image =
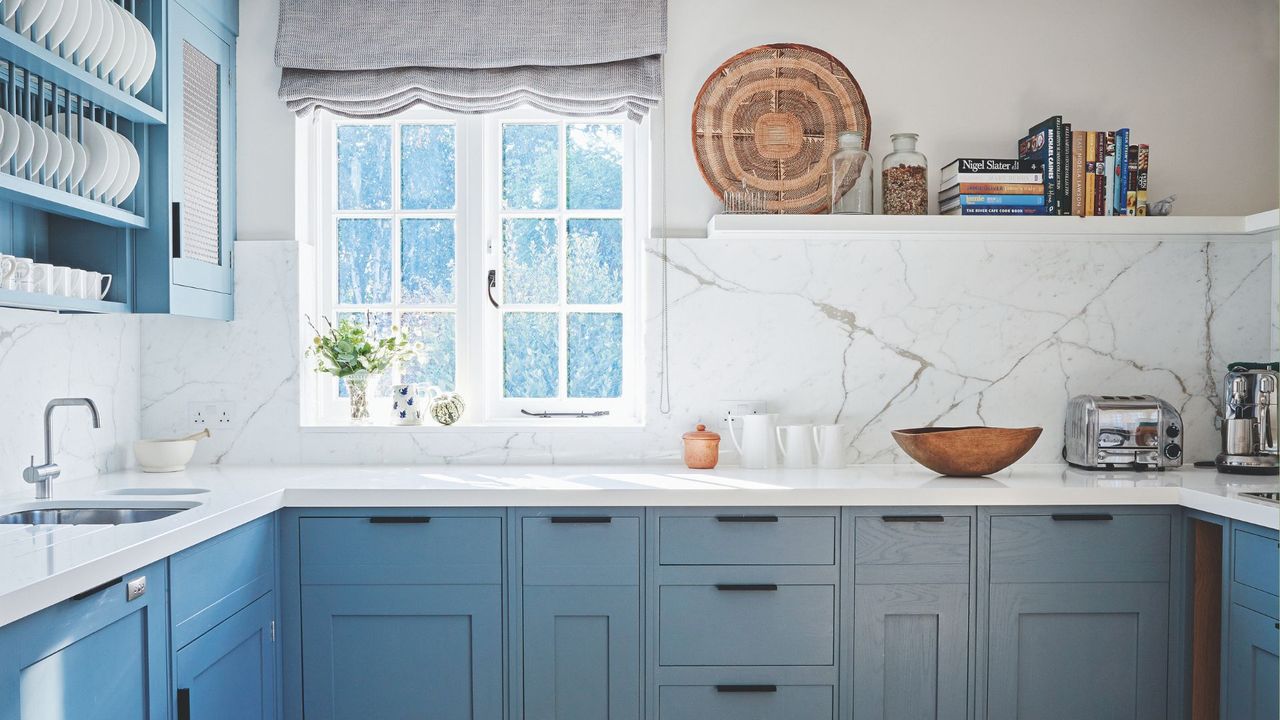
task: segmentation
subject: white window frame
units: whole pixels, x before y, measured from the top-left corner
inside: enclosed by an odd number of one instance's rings
[[[316,286],[312,319],[337,317],[337,217],[389,217],[393,223],[393,304],[379,308],[390,309],[399,305],[400,218],[453,216],[455,220],[455,362],[456,388],[469,405],[459,425],[531,428],[562,427],[625,427],[643,424],[643,239],[648,231],[648,123],[636,124],[622,116],[576,118],[523,109],[485,115],[457,115],[417,107],[390,118],[366,121],[346,119],[322,112],[306,125],[311,136],[303,143],[310,157],[299,159],[311,186],[301,195],[303,226],[312,228],[316,239]],[[555,217],[560,231],[559,266],[562,302],[566,285],[564,228],[567,218],[621,218],[623,302],[616,306],[571,306],[568,311],[604,310],[623,313],[622,396],[614,399],[519,399],[502,397],[501,317],[507,308],[501,296],[503,282],[501,221],[503,217]],[[558,123],[561,147],[560,206],[558,210],[506,212],[501,209],[501,128],[504,123]],[[623,124],[623,207],[621,211],[566,210],[564,125],[594,122]],[[399,125],[449,122],[455,125],[456,189],[454,211],[400,211]],[[392,207],[385,211],[337,210],[336,126],[349,124],[388,125],[393,128]],[[350,402],[338,396],[336,378],[319,374],[313,383],[304,383],[303,425],[346,426]],[[567,315],[560,306],[560,391],[567,394]],[[377,398],[370,403],[374,427],[389,423],[389,399]],[[610,414],[599,417],[527,417],[520,410],[535,412],[572,413],[605,410]],[[496,271],[497,286],[493,295],[503,307],[495,310],[488,299],[487,274]],[[510,311],[552,309],[539,305],[512,305]],[[305,359],[304,373],[313,374],[311,359]],[[437,428],[430,420],[416,430]],[[404,310],[433,309],[414,305]]]

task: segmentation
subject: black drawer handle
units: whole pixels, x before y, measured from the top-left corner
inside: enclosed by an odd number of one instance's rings
[[[191,720],[190,693],[190,689],[186,688],[178,688],[176,694],[177,716],[177,720]]]
[[[1067,522],[1109,521],[1113,519],[1113,515],[1106,513],[1082,514],[1068,514],[1052,514],[1051,516],[1054,521]]]
[[[552,524],[607,524],[611,523],[613,517],[607,516],[554,516],[549,519]]]
[[[82,592],[76,594],[71,597],[72,600],[79,600],[87,598],[97,593],[123,581],[124,577],[118,577],[100,584]]]
[[[776,523],[780,519],[775,515],[716,515],[716,521],[723,523]]]
[[[940,523],[945,522],[945,518],[940,515],[918,515],[914,516],[883,516],[882,521],[886,523]]]
[[[779,587],[775,584],[715,584],[716,589],[720,591],[735,592],[777,591]]]
[[[753,684],[740,684],[738,685],[715,685],[716,692],[723,693],[777,693],[777,685]]]
[[[376,516],[369,518],[369,522],[375,524],[422,524],[429,523],[432,518],[424,516]]]

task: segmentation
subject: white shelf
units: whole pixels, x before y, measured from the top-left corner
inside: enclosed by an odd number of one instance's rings
[[[873,240],[907,236],[978,236],[985,239],[1010,240],[1128,240],[1132,241],[1173,240],[1205,242],[1208,235],[1220,240],[1235,239],[1261,241],[1273,239],[1280,226],[1280,209],[1245,216],[1091,217],[1058,216],[994,217],[971,216],[805,215],[716,215],[708,223],[707,238],[718,240],[825,240],[840,241]]]

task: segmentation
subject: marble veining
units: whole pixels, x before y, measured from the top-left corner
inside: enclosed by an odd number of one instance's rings
[[[787,421],[839,422],[847,426],[851,463],[905,463],[888,430],[930,424],[1043,425],[1045,434],[1026,459],[1038,463],[1058,460],[1065,401],[1078,393],[1152,393],[1171,401],[1184,416],[1188,459],[1213,457],[1218,441],[1213,421],[1222,373],[1230,360],[1275,358],[1274,238],[1207,242],[1011,241],[929,237],[842,242],[671,240],[669,274],[672,410],[667,416],[658,411],[659,246],[651,244],[646,254],[646,421],[644,428],[538,431],[459,427],[421,432],[300,430],[298,404],[310,381],[298,358],[303,337],[299,299],[312,281],[307,249],[289,241],[237,243],[236,321],[226,324],[171,318],[146,318],[142,335],[142,427],[147,436],[184,432],[189,402],[228,399],[236,404],[237,423],[200,446],[196,463],[554,463],[670,461],[679,457],[679,435],[699,421],[711,421],[720,399],[762,398]]]

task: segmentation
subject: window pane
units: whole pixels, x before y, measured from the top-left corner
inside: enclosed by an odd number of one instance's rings
[[[622,209],[622,161],[623,133],[621,124],[571,124],[566,127],[567,159],[567,193],[568,207],[572,209]]]
[[[622,301],[622,225],[619,219],[570,219],[567,223],[567,296],[570,303],[617,303]]]
[[[504,314],[503,320],[504,396],[519,398],[549,398],[558,396],[559,340],[559,317],[557,313],[537,312],[512,312]]]
[[[339,209],[390,209],[391,202],[391,128],[387,126],[353,125],[342,125],[337,128],[338,144],[338,165],[337,172]]]
[[[568,351],[567,362],[568,396],[576,398],[615,398],[621,396],[622,372],[622,313],[568,313]]]
[[[392,300],[392,270],[391,221],[383,219],[340,219],[338,223],[338,288],[339,302],[343,304],[388,303]]]
[[[401,127],[401,207],[405,209],[428,210],[451,210],[455,204],[455,127],[451,125],[406,125]]]
[[[404,312],[401,317],[401,323],[410,340],[424,343],[425,349],[417,358],[405,364],[403,371],[403,382],[433,385],[448,392],[455,389],[455,317],[453,313],[441,312]]]
[[[402,303],[454,303],[455,261],[455,231],[453,219],[403,219],[401,223],[401,285]]]
[[[506,303],[520,304],[539,303],[559,303],[559,289],[557,223],[553,218],[518,218],[503,220],[503,298]]]
[[[503,124],[502,161],[503,204],[506,209],[519,210],[554,209],[559,206],[559,155],[558,130],[557,125],[537,124]]]
[[[361,311],[350,311],[337,313],[337,323],[344,319],[363,325],[371,329],[366,331],[367,335],[371,340],[387,336],[392,323],[392,316],[390,312],[376,312],[368,313]],[[369,396],[374,397],[389,397],[392,383],[392,377],[390,372],[385,372],[371,386]],[[339,396],[343,398],[348,397],[346,383],[339,380]]]

